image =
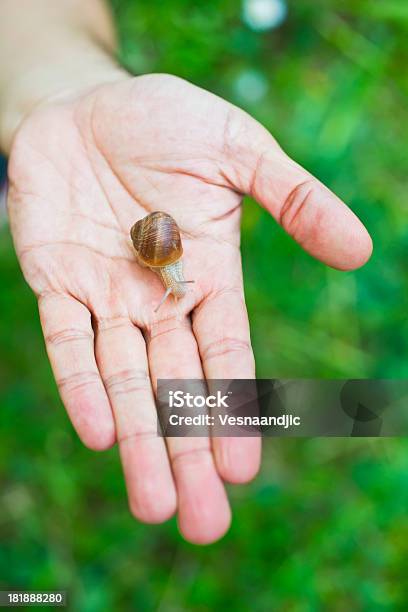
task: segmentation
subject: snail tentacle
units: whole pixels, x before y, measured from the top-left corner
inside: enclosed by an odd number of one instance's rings
[[[165,292],[160,301],[154,310],[154,312],[157,312],[161,306],[165,301],[170,294],[171,292],[171,287],[168,287]]]

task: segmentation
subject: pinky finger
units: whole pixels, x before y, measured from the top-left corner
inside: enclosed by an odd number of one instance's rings
[[[73,298],[62,294],[49,294],[39,298],[39,312],[47,351],[60,395],[72,423],[83,443],[90,448],[96,450],[103,450],[113,445],[115,441],[115,427],[109,401],[97,367],[94,351],[94,339],[90,313],[84,305]]]

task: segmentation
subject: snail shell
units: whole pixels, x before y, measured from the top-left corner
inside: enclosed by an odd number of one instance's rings
[[[153,212],[134,224],[130,232],[134,248],[139,259],[143,264],[151,268],[156,267],[162,267],[177,262],[182,256],[183,252],[180,234],[178,227],[175,221],[169,214],[162,212]]]
[[[159,275],[166,289],[166,292],[156,311],[171,292],[177,298],[185,296],[185,283],[194,281],[185,281],[183,275],[182,260],[183,251],[179,229],[176,222],[169,214],[162,212],[153,212],[135,223],[130,230],[130,234],[137,257],[140,264],[148,267]]]

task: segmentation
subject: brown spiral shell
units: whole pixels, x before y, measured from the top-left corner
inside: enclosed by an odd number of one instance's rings
[[[137,255],[143,264],[150,267],[161,267],[169,265],[179,260],[182,256],[183,252],[180,234],[178,227],[175,221],[169,214],[162,212],[153,212],[135,223],[132,227],[130,231],[131,238]]]

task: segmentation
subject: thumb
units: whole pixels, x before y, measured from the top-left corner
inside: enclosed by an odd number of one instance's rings
[[[351,209],[317,179],[286,155],[271,135],[257,122],[247,115],[239,113],[240,122],[244,121],[244,126],[229,126],[225,133],[230,142],[226,144],[229,155],[229,164],[233,166],[230,180],[236,189],[250,195],[269,211],[282,227],[312,256],[333,267],[342,270],[350,270],[360,267],[370,258],[372,251],[372,241],[364,226]]]

